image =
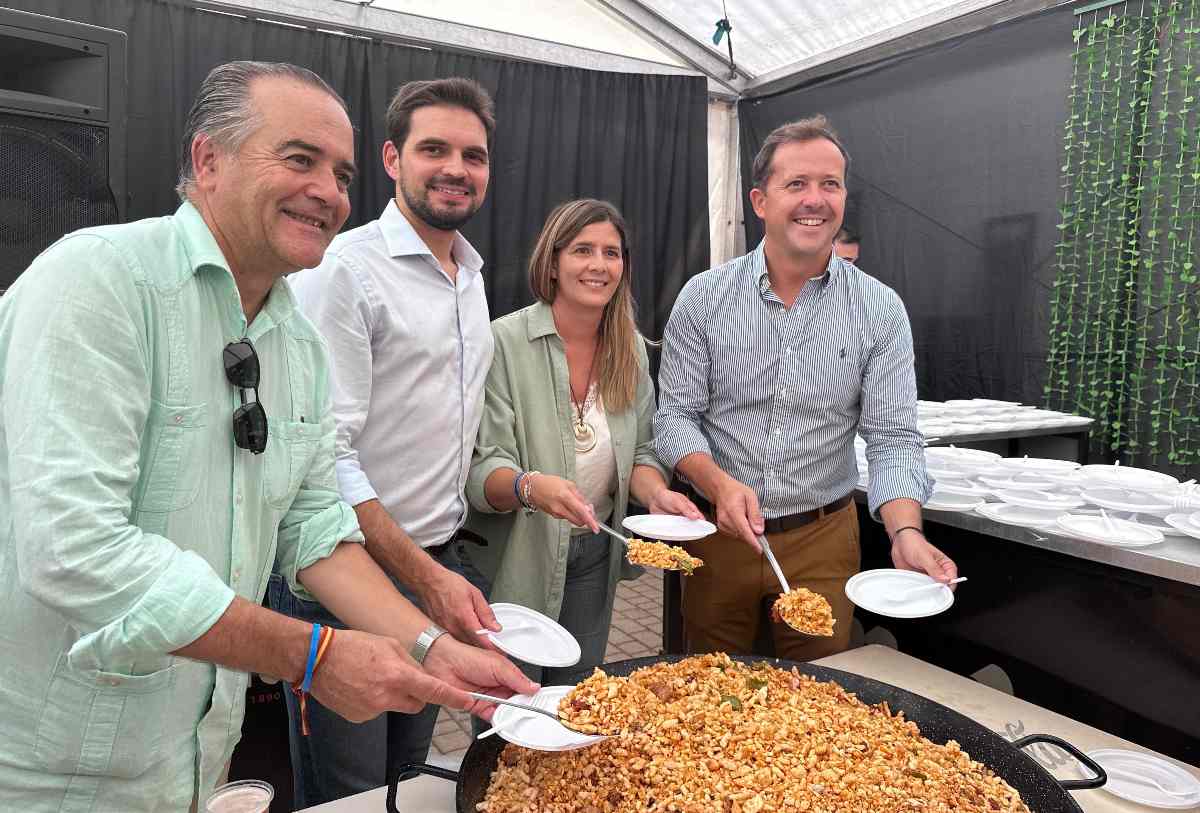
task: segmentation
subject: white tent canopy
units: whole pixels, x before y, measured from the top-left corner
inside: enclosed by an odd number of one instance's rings
[[[720,262],[743,251],[735,100],[771,93],[824,74],[913,49],[1065,3],[1070,0],[782,0],[436,0],[194,0],[198,7],[354,36],[371,36],[421,47],[434,46],[560,65],[610,71],[705,75],[712,101],[709,114],[710,221],[713,262]],[[712,43],[720,19],[730,22],[734,61],[730,64],[727,41]]]

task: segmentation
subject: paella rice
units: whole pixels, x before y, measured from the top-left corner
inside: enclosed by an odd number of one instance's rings
[[[659,713],[660,700],[645,687],[625,677],[607,675],[597,668],[591,676],[580,683],[559,702],[558,716],[573,729],[586,734],[616,734],[641,730]]]
[[[689,576],[698,567],[703,566],[703,562],[700,558],[692,556],[680,546],[670,546],[660,542],[629,538],[627,545],[627,556],[629,563],[667,570],[678,570]]]
[[[941,746],[922,737],[917,726],[883,704],[868,706],[836,684],[762,664],[748,666],[719,653],[649,666],[633,673],[625,682],[642,688],[657,701],[642,727],[581,750],[559,753],[526,750],[509,743],[501,754],[484,799],[475,808],[482,813],[610,813],[614,811],[678,811],[682,813],[748,813],[805,811],[809,813],[945,813],[952,811],[1029,813],[1017,792],[985,766],[972,760],[953,740]],[[591,691],[608,685],[602,673],[589,678]],[[618,690],[613,700],[637,695]]]
[[[825,597],[804,588],[794,588],[779,596],[772,608],[772,618],[806,634],[817,636],[833,636],[835,621],[830,604]]]

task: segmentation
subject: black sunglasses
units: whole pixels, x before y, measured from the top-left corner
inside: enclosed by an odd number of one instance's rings
[[[236,445],[255,454],[264,453],[267,443],[268,427],[267,414],[259,401],[257,389],[260,379],[259,359],[251,342],[245,338],[225,346],[223,353],[223,360],[226,377],[231,384],[238,389],[242,404],[233,414],[233,432]],[[247,401],[246,390],[253,390],[253,400]]]

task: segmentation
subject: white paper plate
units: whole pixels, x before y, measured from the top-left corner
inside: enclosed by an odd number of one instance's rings
[[[1200,539],[1200,527],[1195,526],[1190,520],[1190,515],[1183,513],[1173,513],[1167,515],[1163,521],[1177,531],[1182,534],[1189,537]]]
[[[518,746],[538,750],[562,752],[590,746],[607,738],[600,736],[579,734],[542,715],[506,706],[499,705],[494,713],[492,725],[501,727],[496,735]],[[534,696],[516,695],[510,699],[556,713],[560,701],[576,687],[573,686],[542,687]]]
[[[983,464],[990,465],[1003,458],[995,453],[977,449],[952,447],[936,447],[925,452],[927,458],[936,458],[957,465],[976,465]]]
[[[1055,525],[1071,535],[1101,543],[1125,547],[1143,547],[1164,542],[1164,535],[1156,529],[1126,520],[1109,517],[1108,524],[1102,517],[1065,514],[1056,520]],[[1109,530],[1110,522],[1113,530]]]
[[[1079,470],[1087,477],[1090,484],[1123,488],[1131,490],[1153,492],[1173,489],[1177,487],[1179,482],[1175,477],[1156,471],[1132,467],[1112,465],[1087,465]]]
[[[502,651],[510,656],[531,664],[550,667],[564,667],[577,664],[581,657],[581,649],[579,643],[567,630],[552,619],[534,610],[520,605],[508,603],[495,603],[490,605],[503,629],[498,633],[487,632],[487,637]]]
[[[1085,505],[1085,500],[1073,495],[1042,491],[1013,489],[996,491],[995,496],[1004,503],[1042,510],[1056,510],[1064,511]]]
[[[1160,531],[1166,536],[1185,538],[1200,538],[1200,528],[1192,528],[1186,514],[1169,514],[1165,517],[1151,514],[1136,514],[1136,522]],[[1173,516],[1177,518],[1177,522],[1182,521],[1183,528],[1171,523],[1170,518]]]
[[[970,512],[985,502],[981,496],[964,495],[942,490],[936,487],[933,493],[923,507],[930,510],[952,512]]]
[[[1200,529],[1200,512],[1189,513],[1188,518],[1190,523],[1194,528]]]
[[[923,618],[943,612],[953,604],[955,594],[947,587],[926,591],[911,599],[901,602],[889,601],[886,597],[925,584],[931,584],[935,581],[926,574],[896,569],[878,569],[861,572],[850,579],[845,586],[845,594],[855,605],[876,614],[896,618]]]
[[[1102,766],[1108,774],[1108,781],[1100,788],[1117,797],[1139,804],[1165,809],[1189,809],[1200,805],[1200,780],[1176,764],[1147,753],[1121,749],[1099,749],[1087,752],[1088,756]],[[1080,775],[1086,777],[1091,776],[1081,763],[1075,763]],[[1168,795],[1144,779],[1150,779],[1173,793]]]
[[[982,398],[973,398],[970,402],[982,406],[1010,408],[1016,408],[1021,406],[1020,402],[1001,400]]]
[[[627,517],[622,521],[625,528],[640,537],[666,541],[689,541],[701,539],[715,533],[717,529],[715,525],[705,520],[695,520],[680,516],[665,514],[647,514]]]
[[[980,483],[967,479],[938,479],[935,484],[935,493],[943,493],[983,498],[992,493],[992,489]]]
[[[969,478],[973,476],[975,472],[973,468],[968,468],[949,464],[939,461],[926,463],[926,473],[937,481],[948,480],[961,480]]]
[[[1172,506],[1171,501],[1153,494],[1113,487],[1088,487],[1082,493],[1082,497],[1088,502],[1104,508],[1133,513],[1154,513],[1162,515],[1171,511]]]
[[[996,490],[1052,490],[1057,484],[1041,475],[1033,474],[1019,474],[1013,475],[1005,472],[998,475],[980,475],[977,479]]]
[[[1043,458],[1019,457],[1021,458],[1003,458],[998,464],[1005,469],[1014,473],[1032,473],[1041,475],[1052,474],[1070,474],[1081,467],[1077,461]]]
[[[999,523],[1030,528],[1043,529],[1054,525],[1056,520],[1061,513],[1056,509],[1042,510],[1004,503],[987,503],[976,508],[976,513],[987,518]]]

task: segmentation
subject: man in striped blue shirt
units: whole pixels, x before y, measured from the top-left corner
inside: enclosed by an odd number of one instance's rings
[[[776,622],[771,628],[777,656],[807,661],[848,647],[853,608],[844,593],[845,583],[860,567],[859,529],[852,495],[857,478],[853,441],[856,431],[865,437],[871,474],[868,498],[871,514],[886,524],[896,567],[925,572],[944,582],[956,576],[955,563],[927,542],[921,530],[921,507],[933,487],[924,467],[923,440],[918,430],[912,336],[904,306],[895,292],[834,254],[833,243],[844,214],[849,156],[824,117],[819,116],[780,126],[767,137],[753,164],[752,204],[767,234],[755,251],[693,277],[681,291],[665,331],[655,425],[659,458],[694,486],[720,531],[690,548],[707,563],[686,581],[683,602],[685,644],[689,651],[750,652],[765,608],[779,594],[778,584],[761,555],[757,535],[766,533],[792,587],[806,587],[827,597],[837,621],[833,638],[811,638]]]

